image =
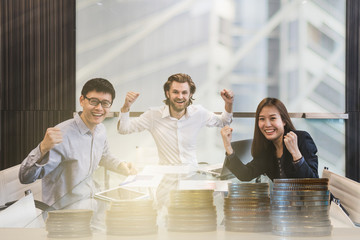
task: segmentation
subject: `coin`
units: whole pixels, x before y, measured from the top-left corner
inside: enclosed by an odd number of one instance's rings
[[[106,211],[106,217],[105,221],[106,225],[106,230],[108,235],[139,235],[155,233],[157,232],[157,211],[153,207],[153,200],[145,199],[139,200],[133,200],[117,201],[112,203],[109,210]]]
[[[271,218],[273,227],[272,232],[277,235],[286,236],[326,236],[331,234],[332,227],[329,218],[329,202],[328,179],[316,179],[306,178],[304,179],[274,179],[273,193],[270,195],[271,201]]]
[[[217,223],[217,219],[216,208],[213,203],[213,190],[174,190],[170,192],[170,200],[168,206],[167,227],[168,231],[187,231],[191,232],[212,231],[216,230]]]
[[[224,199],[224,222],[226,231],[247,232],[254,232],[271,231],[271,221],[269,217],[270,211],[269,184],[265,183],[229,183],[228,187],[229,189],[228,195]]]

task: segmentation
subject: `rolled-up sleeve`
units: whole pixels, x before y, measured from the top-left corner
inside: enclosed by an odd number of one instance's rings
[[[140,132],[149,129],[151,120],[151,113],[148,111],[144,113],[139,117],[135,117],[137,118],[130,119],[129,112],[124,113],[120,113],[117,126],[117,129],[120,134],[129,134],[135,132]]]
[[[39,179],[43,177],[45,172],[43,168],[43,166],[47,163],[49,158],[48,157],[49,153],[48,153],[43,157],[41,162],[37,163],[41,158],[40,144],[34,149],[29,153],[29,154],[23,161],[20,166],[19,173],[19,179],[22,184],[26,184],[34,182],[38,179]]]
[[[229,113],[225,111],[220,114],[216,114],[212,112],[208,111],[208,119],[206,122],[206,126],[209,127],[223,127],[231,124],[233,117],[233,113]]]

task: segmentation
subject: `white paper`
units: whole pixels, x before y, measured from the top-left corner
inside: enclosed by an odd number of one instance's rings
[[[33,195],[32,193],[20,199],[16,202],[4,210],[0,212],[0,228],[7,228],[5,227],[12,228],[23,228],[28,227],[29,224],[32,223],[31,226],[34,227],[33,221],[36,220],[37,216],[37,212],[35,206]]]
[[[329,213],[332,226],[338,228],[351,228],[356,227],[354,223],[352,221],[341,208],[340,206],[332,202],[331,204]]]

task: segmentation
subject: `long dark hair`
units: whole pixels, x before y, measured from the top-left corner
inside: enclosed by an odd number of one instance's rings
[[[264,135],[261,132],[258,125],[259,119],[259,115],[262,110],[265,106],[272,106],[276,107],[280,114],[282,120],[285,124],[284,129],[284,134],[288,133],[287,132],[296,130],[291,120],[287,110],[285,106],[279,99],[273,98],[264,98],[258,105],[256,112],[255,121],[254,135],[253,140],[251,152],[252,152],[253,157],[258,157],[271,154],[274,154],[275,148],[272,141],[266,139]]]
[[[170,76],[167,81],[164,85],[163,87],[164,89],[164,93],[166,98],[164,101],[165,104],[168,105],[170,104],[170,101],[166,94],[166,92],[170,90],[171,84],[175,81],[180,83],[184,83],[186,82],[189,84],[191,97],[189,99],[189,105],[193,104],[191,103],[193,102],[191,101],[195,99],[192,97],[196,90],[196,88],[195,84],[189,75],[182,73],[178,73]]]

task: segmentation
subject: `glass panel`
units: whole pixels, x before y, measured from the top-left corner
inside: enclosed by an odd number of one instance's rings
[[[320,177],[324,167],[328,167],[331,171],[344,176],[345,174],[345,120],[296,119],[292,119],[294,124],[297,129],[307,131],[312,137],[318,149],[319,164],[318,171]],[[116,133],[116,128],[117,118],[110,118],[105,121],[108,131],[108,139],[112,153],[123,159],[131,160],[140,168],[147,164],[157,164],[157,149],[150,133],[145,132],[128,135],[121,135]],[[219,129],[213,128],[203,128],[199,137],[197,154],[199,162],[206,162],[210,164],[218,163],[223,161],[225,156],[223,145]],[[234,129],[233,136],[233,141],[253,138],[254,122],[254,118],[235,118],[230,126]]]
[[[164,97],[162,87],[168,76],[178,72],[188,73],[196,83],[195,104],[201,104],[213,111],[223,111],[223,103],[218,93],[224,88],[234,89],[236,96],[235,111],[253,112],[261,99],[268,96],[280,98],[287,106],[290,112],[345,112],[344,56],[345,44],[345,0],[256,0],[252,1],[240,0],[209,1],[205,0],[189,1],[138,0],[134,1],[102,0],[95,1],[77,0],[77,84],[79,90],[88,78],[99,76],[107,78],[114,83],[118,96],[111,111],[119,111],[126,93],[130,90],[140,92],[141,96],[133,106],[131,111],[144,111],[150,106],[161,105]]]
[[[213,1],[204,0],[190,1],[138,0],[134,1],[102,0],[95,1],[77,0],[77,94],[88,79],[99,76],[107,78],[114,83],[117,94],[111,111],[119,111],[127,91],[138,91],[141,95],[130,110],[143,112],[151,106],[160,106],[164,97],[162,87],[167,78],[172,74],[182,72],[189,74],[197,85],[194,104],[200,104],[209,110],[218,112],[223,111],[224,104],[219,93],[223,88],[231,88],[235,94],[234,112],[254,112],[258,103],[265,97],[276,97],[282,100],[291,112],[345,113],[345,0],[235,0]],[[344,122],[340,120],[302,120],[297,128],[309,131],[319,148],[319,156],[323,164],[342,172],[344,168]],[[109,137],[115,153],[125,158],[148,162],[155,161],[157,156],[156,147],[151,135],[146,132],[129,135],[119,135],[116,131],[116,118],[106,120]],[[211,163],[223,160],[222,144],[218,129],[205,128],[201,131],[198,141],[198,160]],[[253,119],[235,119],[232,126],[235,130],[234,138],[252,138]],[[81,109],[78,103],[77,110]]]

